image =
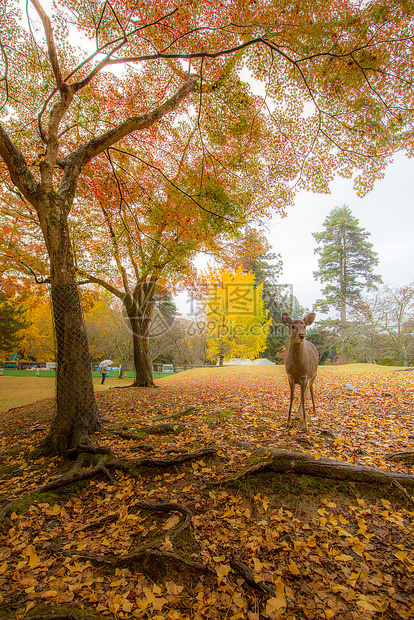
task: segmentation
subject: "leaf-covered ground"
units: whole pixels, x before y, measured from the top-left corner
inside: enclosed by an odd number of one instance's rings
[[[102,474],[52,492],[30,495],[17,502],[0,527],[0,618],[20,618],[50,614],[76,614],[80,618],[143,618],[165,620],[220,618],[257,620],[270,618],[407,619],[414,617],[414,506],[407,495],[386,485],[376,486],[264,471],[232,481],[237,474],[267,456],[263,448],[281,448],[389,471],[414,473],[407,463],[387,460],[387,454],[414,450],[414,424],[413,405],[414,373],[354,368],[321,368],[315,388],[318,415],[305,435],[297,420],[293,429],[286,430],[288,387],[282,367],[247,367],[190,371],[158,381],[160,389],[111,389],[97,395],[105,427],[96,442],[110,447],[119,459],[172,459],[168,467],[140,464],[133,473],[111,470],[111,479]],[[3,414],[0,438],[1,507],[61,475],[70,466],[57,460],[28,461],[28,453],[45,432],[53,403],[45,401]],[[178,463],[174,459],[202,448],[216,448],[216,453]],[[170,423],[168,434],[140,432],[140,426]]]

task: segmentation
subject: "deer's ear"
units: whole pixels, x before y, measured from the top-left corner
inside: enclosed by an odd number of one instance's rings
[[[282,313],[281,317],[282,321],[283,324],[287,325],[291,325],[292,321],[291,317],[286,313]]]
[[[314,312],[307,314],[306,316],[303,320],[306,326],[310,325],[314,322],[316,315]]]

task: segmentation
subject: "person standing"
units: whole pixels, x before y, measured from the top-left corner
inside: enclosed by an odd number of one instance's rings
[[[102,376],[101,385],[104,384],[105,380],[107,375],[108,369],[107,365],[102,365],[100,369],[101,375]]]

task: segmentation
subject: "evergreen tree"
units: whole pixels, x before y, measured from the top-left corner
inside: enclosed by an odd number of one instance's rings
[[[374,274],[374,267],[378,265],[378,256],[373,250],[373,244],[368,241],[370,233],[359,226],[359,220],[352,216],[351,210],[347,206],[343,205],[332,210],[325,220],[323,233],[312,233],[318,245],[315,251],[319,256],[319,269],[314,272],[315,279],[319,279],[324,286],[322,291],[325,297],[317,302],[314,308],[326,313],[331,306],[339,311],[341,324],[345,325],[347,318],[347,307],[355,305],[361,298],[361,294],[364,289],[375,290],[382,281],[381,276]]]
[[[305,309],[300,305],[297,299],[287,287],[279,282],[279,278],[283,270],[283,264],[281,255],[267,251],[255,257],[249,262],[249,268],[255,276],[256,285],[263,285],[263,297],[268,315],[272,320],[265,350],[259,354],[259,357],[266,358],[272,361],[280,361],[279,353],[288,346],[288,335],[281,323],[281,316],[282,312],[286,312],[298,319],[306,313]]]
[[[23,306],[4,293],[0,291],[0,351],[5,351],[9,352],[18,346],[18,345],[22,339],[19,335],[20,331],[27,328],[30,324],[25,315],[25,311]]]

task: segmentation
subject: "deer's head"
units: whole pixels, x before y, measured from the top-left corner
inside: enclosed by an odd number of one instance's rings
[[[289,334],[291,342],[296,343],[300,343],[305,339],[306,335],[306,328],[314,322],[316,314],[312,312],[305,316],[304,319],[293,319],[286,313],[282,313],[282,320],[283,324],[287,325],[289,329]]]

